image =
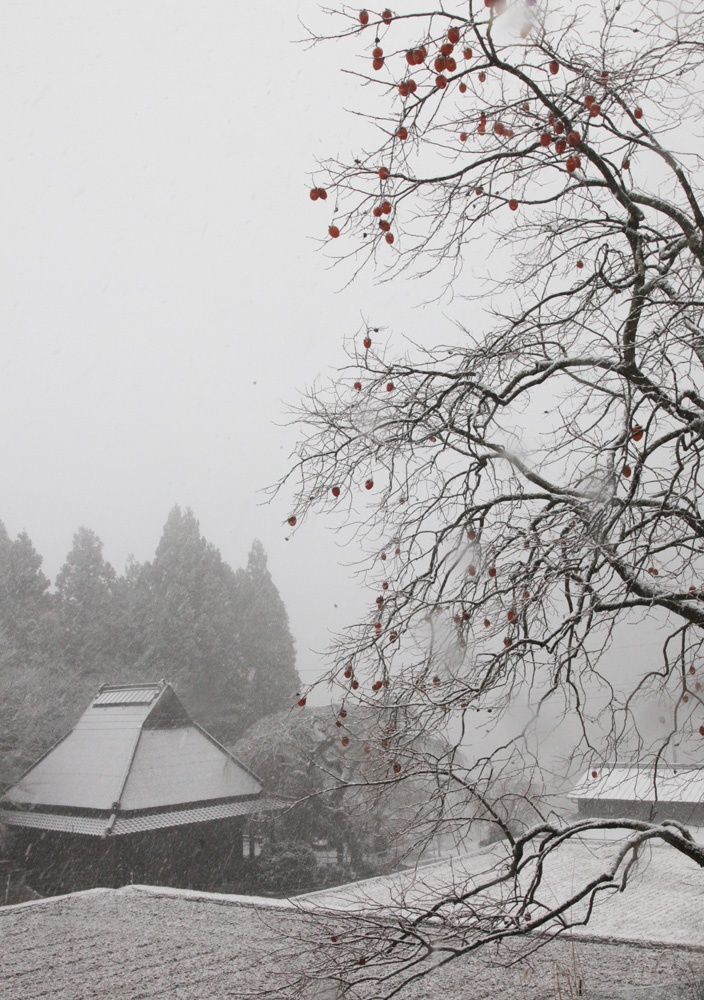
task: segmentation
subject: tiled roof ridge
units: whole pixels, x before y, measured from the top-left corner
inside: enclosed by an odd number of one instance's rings
[[[290,910],[295,908],[296,897],[286,897],[276,898],[212,892],[164,886],[154,886],[139,884],[130,884],[113,891],[120,894],[129,895],[145,895],[155,898],[175,898],[193,902],[203,902],[226,906],[239,906],[251,908],[282,909]]]
[[[88,709],[109,706],[120,706],[132,703],[153,703],[154,708],[166,692],[173,689],[171,684],[164,679],[157,682],[126,684],[102,684],[90,704]]]
[[[158,689],[163,687],[170,686],[171,683],[162,678],[161,680],[149,682],[140,682],[119,684],[105,683],[100,686],[98,693],[105,691],[140,689]]]
[[[74,892],[28,900],[18,903],[0,906],[0,919],[4,916],[8,916],[17,911],[32,907],[45,906],[49,904],[59,904],[64,901],[71,900],[87,896],[97,896],[118,893],[122,891],[121,889],[114,889],[106,887],[97,887]]]

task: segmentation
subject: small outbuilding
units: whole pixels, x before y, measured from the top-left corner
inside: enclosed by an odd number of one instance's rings
[[[233,887],[243,872],[243,829],[245,821],[281,805],[266,795],[257,776],[191,719],[167,681],[151,684],[103,686],[74,728],[24,773],[0,798],[0,820],[12,828],[12,854],[25,865],[34,888],[46,894],[92,887],[142,883],[198,888]]]
[[[629,817],[634,819],[656,821],[670,819],[695,827],[704,827],[704,766],[683,766],[662,763],[656,767],[643,765],[611,764],[589,770],[586,775],[567,796],[576,803],[581,816],[599,818]]]

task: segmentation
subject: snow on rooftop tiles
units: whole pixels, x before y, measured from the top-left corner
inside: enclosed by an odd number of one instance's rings
[[[177,997],[181,1000],[221,1000],[281,986],[281,977],[295,968],[302,952],[296,945],[299,936],[310,939],[303,912],[293,912],[290,903],[279,901],[135,886],[116,890],[100,890],[0,908],[0,931],[4,944],[0,994],[30,1000],[99,1000]],[[662,1000],[683,1000],[696,995],[685,990],[686,984],[704,980],[704,952],[701,922],[695,920],[702,901],[701,876],[693,865],[683,867],[670,850],[657,848],[639,883],[613,900],[622,915],[574,932],[571,939],[559,939],[534,952],[527,963],[513,962],[528,940],[466,956],[408,986],[403,995],[406,1000],[424,1000],[429,996],[453,1000],[542,1000],[559,995],[577,996],[577,974],[588,996],[608,1000]],[[339,911],[329,911],[330,927],[337,927],[345,915]],[[433,868],[447,868],[449,861],[417,872],[427,882]],[[590,933],[609,938],[609,942],[589,940]],[[674,875],[678,884],[671,893],[667,885]],[[487,864],[488,852],[482,851],[478,864]]]
[[[130,687],[103,687],[92,703],[94,707],[110,705],[150,704],[158,695],[162,689],[161,685],[152,684]]]
[[[597,799],[636,802],[688,803],[704,803],[704,767],[662,765],[658,768],[621,765],[608,765],[597,770],[590,769],[579,783],[567,796],[571,799]]]
[[[575,927],[572,933],[577,936],[595,936],[611,939],[652,941],[671,945],[704,946],[704,877],[695,863],[667,845],[655,843],[644,847],[625,892],[621,893],[615,888],[602,894],[595,905],[594,916],[586,927]],[[459,895],[467,888],[483,879],[508,856],[507,846],[502,843],[467,855],[390,876],[362,881],[296,897],[295,904],[304,909],[350,912],[372,911],[376,908],[401,908],[408,914],[417,913],[447,895]],[[579,837],[567,842],[551,856],[545,868],[543,885],[536,898],[550,905],[569,898],[575,888],[604,869],[623,843],[617,837],[597,839]],[[579,919],[582,911],[578,907],[571,912],[572,919]]]
[[[28,770],[0,799],[0,819],[11,825],[100,836],[109,831],[112,835],[213,819],[213,806],[238,804],[238,809],[226,811],[226,815],[241,815],[258,809],[258,803],[265,798],[259,779],[191,719],[168,683],[103,688],[70,732]]]

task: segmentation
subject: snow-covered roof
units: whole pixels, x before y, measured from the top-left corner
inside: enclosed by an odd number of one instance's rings
[[[661,765],[657,768],[625,765],[608,765],[602,768],[591,768],[567,796],[573,800],[597,799],[632,802],[650,802],[700,804],[704,802],[704,767]]]
[[[0,932],[4,945],[0,992],[30,1000],[96,998],[178,997],[182,1000],[219,1000],[281,986],[282,975],[317,958],[330,933],[337,933],[362,900],[385,903],[402,892],[426,892],[445,887],[448,875],[460,881],[494,863],[499,845],[473,854],[391,877],[371,880],[288,900],[266,900],[182,890],[131,886],[116,890],[96,890],[0,908]],[[429,996],[487,998],[501,994],[502,1000],[556,996],[561,982],[564,995],[577,996],[577,972],[591,998],[651,1000],[685,995],[684,985],[704,976],[704,912],[700,871],[693,862],[666,846],[647,848],[627,890],[600,898],[589,926],[573,928],[568,939],[560,939],[533,952],[527,965],[510,962],[512,947],[532,950],[531,939],[511,942],[499,953],[493,948],[466,955],[404,989],[404,1000],[424,1000]],[[618,845],[582,840],[569,845],[561,866],[552,871],[550,887],[556,894],[570,890],[586,869],[603,862]],[[313,924],[304,923],[313,908]],[[331,930],[323,930],[322,916]]]
[[[593,917],[586,926],[574,926],[570,933],[574,936],[589,936],[677,945],[700,946],[704,943],[704,900],[700,869],[693,861],[669,846],[653,842],[642,851],[637,868],[631,874],[626,891],[605,893],[596,901]],[[326,889],[296,897],[293,901],[301,909],[345,913],[373,911],[379,908],[401,908],[409,915],[422,912],[442,898],[460,897],[472,886],[487,879],[508,856],[508,844],[501,842],[481,850],[409,871]],[[624,844],[621,836],[599,832],[591,836],[578,836],[565,843],[549,857],[544,866],[542,884],[535,898],[549,905],[569,899],[577,887],[606,870]],[[572,919],[579,919],[586,909],[583,903],[568,913]],[[695,831],[695,841],[702,843],[701,831]],[[526,877],[531,878],[534,870],[531,866]]]
[[[73,729],[26,772],[0,799],[0,819],[13,825],[92,835],[119,834],[241,815],[270,805],[256,776],[190,718],[169,684],[165,683],[103,687]]]

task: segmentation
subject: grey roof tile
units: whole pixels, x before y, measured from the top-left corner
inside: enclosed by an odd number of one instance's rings
[[[318,962],[330,932],[318,921],[309,924],[303,915],[250,900],[248,905],[240,898],[167,890],[148,890],[137,887],[118,890],[101,890],[0,909],[0,932],[3,942],[3,962],[0,968],[0,995],[23,1000],[136,1000],[232,1000],[253,991],[282,986],[287,972]],[[560,940],[541,948],[526,962],[511,963],[516,946],[470,955],[436,970],[403,991],[404,1000],[438,997],[448,1000],[538,1000],[580,994],[593,1000],[682,1000],[697,995],[686,988],[704,979],[704,955],[702,951],[636,947],[615,940],[611,943]],[[325,996],[323,984],[311,980],[311,996]],[[344,917],[331,915],[328,929]]]

